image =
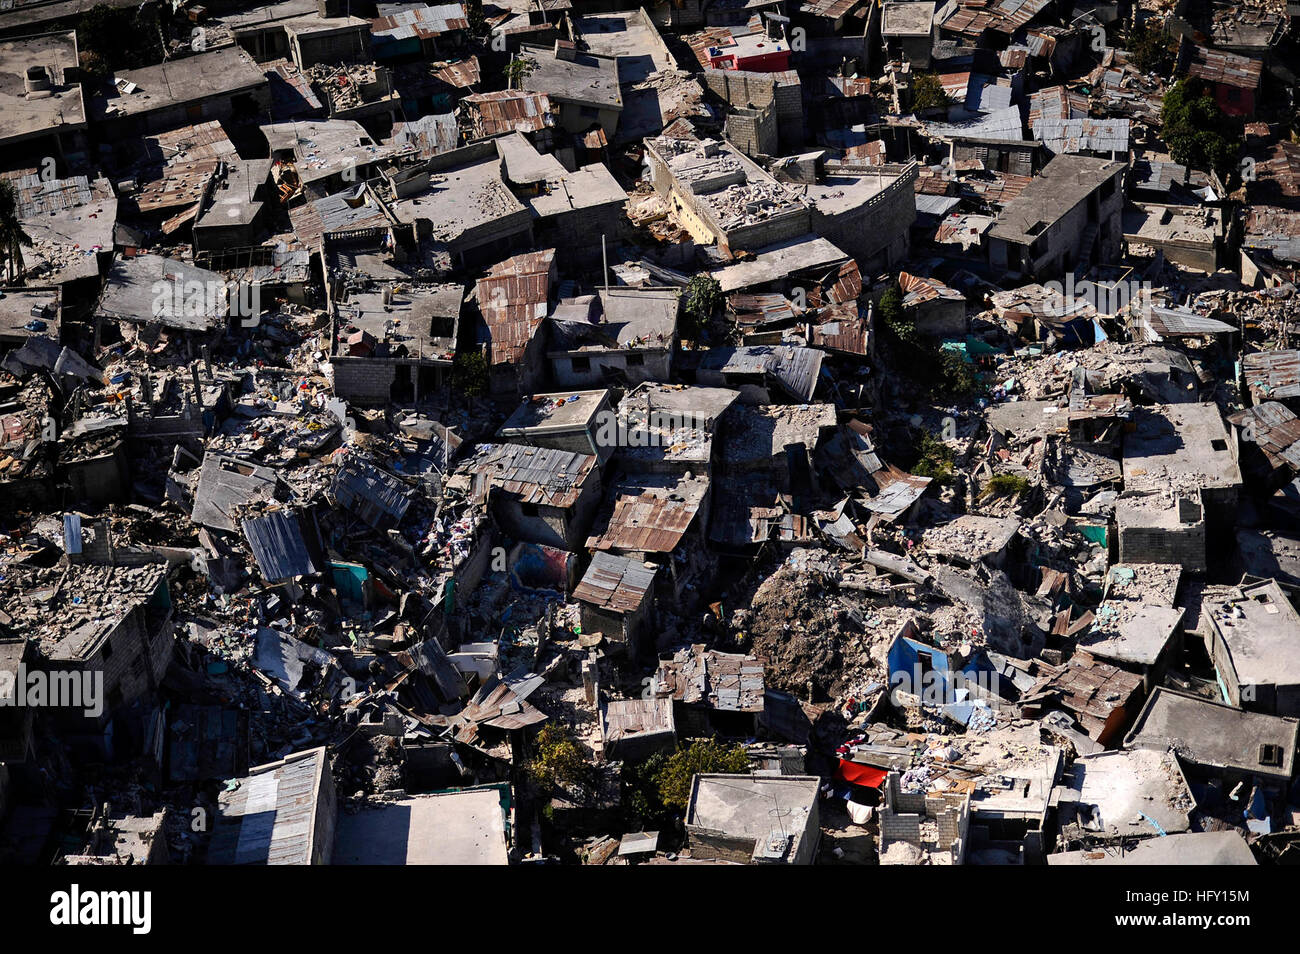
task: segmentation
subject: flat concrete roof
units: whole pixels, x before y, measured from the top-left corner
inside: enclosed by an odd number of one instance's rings
[[[932,2],[885,2],[882,8],[882,36],[928,36],[932,33],[935,7]]]
[[[1182,621],[1183,611],[1176,608],[1108,600],[1098,608],[1096,618],[1091,629],[1080,637],[1078,646],[1093,655],[1113,662],[1141,666],[1154,665],[1169,643]]]
[[[35,335],[51,337],[58,341],[60,336],[60,320],[59,316],[60,292],[57,287],[0,288],[0,340],[31,337]],[[33,307],[45,306],[49,312],[38,319],[32,313]],[[46,324],[44,329],[30,330],[25,326],[38,320]]]
[[[1213,489],[1239,487],[1243,481],[1235,453],[1235,445],[1216,404],[1182,404],[1135,408],[1133,418],[1135,430],[1123,436],[1123,475],[1125,490],[1174,491],[1192,488]]]
[[[1226,647],[1239,683],[1243,685],[1300,685],[1300,616],[1277,582],[1271,580],[1240,587],[1240,596],[1206,603],[1202,608],[1210,611],[1212,621]]]
[[[1019,243],[1032,242],[1045,230],[1086,199],[1107,180],[1126,167],[1126,163],[1073,155],[1058,155],[1042,169],[1016,198],[1006,205],[989,232],[990,236]]]
[[[583,52],[575,53],[573,61],[556,58],[554,50],[538,46],[522,45],[520,56],[536,61],[536,68],[520,83],[523,89],[533,92],[545,93],[554,100],[595,106],[606,109],[622,110],[622,97],[619,80],[617,59]]]
[[[586,15],[578,18],[577,25],[590,52],[605,56],[618,57],[617,65],[619,82],[624,86],[641,81],[653,72],[675,68],[676,64],[648,27],[632,12],[615,13]]]
[[[1146,837],[1184,832],[1190,827],[1190,812],[1196,803],[1175,757],[1167,752],[1137,750],[1102,752],[1078,758],[1069,770],[1060,793],[1060,803],[1078,803],[1077,819],[1084,829],[1105,837]]]
[[[813,776],[791,775],[696,775],[691,785],[691,798],[686,810],[686,827],[722,832],[733,837],[753,838],[758,849],[764,847],[770,838],[792,837],[785,859],[792,860],[799,851],[799,842],[808,824],[808,817],[816,807],[822,779]]]
[[[1300,720],[1244,711],[1223,703],[1157,686],[1123,742],[1126,749],[1144,748],[1162,751],[1174,748],[1186,763],[1206,768],[1222,768],[1233,772],[1255,774],[1274,779],[1290,779],[1293,772]],[[1265,765],[1260,759],[1263,744],[1275,745],[1280,752],[1280,765]]]
[[[391,203],[392,210],[402,222],[412,224],[421,218],[431,222],[435,238],[445,242],[451,242],[473,229],[526,210],[501,179],[501,159],[495,155],[452,168],[440,169],[427,192]]]
[[[132,83],[139,88],[132,93],[123,93],[110,82],[92,97],[90,108],[92,118],[98,121],[138,115],[221,96],[228,96],[267,85],[268,81],[263,70],[239,47],[230,47],[135,70],[122,71],[115,74],[115,80]]]
[[[1109,848],[1059,853],[1046,856],[1048,865],[1204,865],[1210,866],[1239,865],[1253,865],[1257,863],[1245,839],[1236,830],[1198,833],[1186,833],[1148,839],[1129,849]]]
[[[508,861],[505,827],[506,820],[499,790],[492,788],[415,796],[339,817],[333,859],[336,865],[507,865]]]
[[[510,416],[498,431],[498,436],[508,438],[520,436],[529,431],[547,430],[568,431],[585,427],[591,423],[599,408],[609,400],[609,391],[605,389],[534,394],[523,402]]]
[[[28,37],[0,40],[0,142],[13,142],[59,132],[63,129],[80,129],[87,125],[81,83],[68,81],[64,70],[79,70],[78,51],[75,32],[68,31]],[[47,90],[28,95],[26,91],[27,70],[42,66],[46,71]]]

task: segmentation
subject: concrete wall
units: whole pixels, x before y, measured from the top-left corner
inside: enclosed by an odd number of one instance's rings
[[[605,382],[605,369],[625,374],[633,386],[646,381],[667,382],[671,377],[671,352],[667,350],[612,350],[600,352],[584,352],[580,354],[552,354],[549,359],[553,378],[560,388],[582,388],[603,387]],[[586,371],[574,370],[573,363],[575,357],[587,359],[590,369]],[[638,365],[628,365],[628,358],[639,355],[642,363]]]
[[[890,269],[907,255],[910,229],[916,218],[914,183],[918,169],[913,163],[894,183],[862,205],[833,216],[828,216],[814,210],[812,215],[814,230],[856,259],[861,271],[866,275]]]
[[[744,153],[752,157],[777,154],[779,147],[778,129],[774,106],[770,103],[760,108],[735,107],[728,115],[725,122],[724,135]]]

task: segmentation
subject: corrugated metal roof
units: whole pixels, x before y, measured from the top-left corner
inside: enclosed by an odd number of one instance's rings
[[[598,550],[593,556],[592,562],[582,580],[573,593],[574,600],[619,613],[633,612],[640,608],[654,584],[657,569],[644,563]]]
[[[674,551],[695,520],[708,493],[709,481],[704,477],[683,478],[672,484],[647,486],[644,482],[626,482],[613,488],[613,506],[607,517],[598,520],[586,545],[593,550],[627,551],[668,554]]]
[[[343,462],[336,474],[332,490],[335,499],[340,507],[359,516],[374,528],[388,522],[399,522],[411,504],[413,495],[409,488],[395,477],[382,471],[368,462],[350,455]]]
[[[317,831],[317,810],[319,799],[333,792],[327,780],[329,769],[326,749],[321,747],[288,756],[281,761],[253,768],[247,777],[239,779],[236,789],[220,792],[217,817],[207,855],[208,863],[224,865],[254,864],[303,865],[312,863]]]
[[[515,444],[488,444],[480,446],[475,456],[468,463],[468,469],[483,483],[479,490],[483,494],[490,488],[498,488],[519,498],[522,503],[537,504],[566,509],[576,503],[585,482],[592,474],[597,461],[595,456],[548,448],[540,448]]]
[[[1209,82],[1250,90],[1259,89],[1262,72],[1262,61],[1214,49],[1209,49],[1193,45],[1190,50],[1186,70],[1187,75]]]
[[[1043,141],[1054,152],[1060,153],[1099,152],[1127,152],[1129,144],[1129,119],[1057,119],[1041,117],[1032,130],[1034,138]]]
[[[547,315],[551,282],[555,265],[555,249],[549,249],[514,256],[492,267],[487,276],[476,283],[477,300],[490,335],[491,360],[493,364],[516,363],[522,359],[525,349]]]
[[[242,521],[241,528],[265,580],[272,583],[321,572],[324,568],[319,540],[310,538],[318,533],[313,517],[288,510],[282,510]]]
[[[663,660],[654,678],[655,695],[674,699],[688,705],[700,705],[719,710],[758,713],[764,710],[765,691],[763,662],[756,657],[708,650],[701,643],[686,649],[679,650],[671,660]]]
[[[545,94],[516,90],[507,90],[469,95],[463,98],[460,103],[469,110],[471,124],[477,137],[488,137],[510,132],[530,133],[553,127],[555,122],[549,97]]]
[[[433,38],[455,30],[468,30],[469,26],[464,7],[459,4],[443,4],[416,7],[371,21],[371,32],[373,36],[390,40],[398,40],[412,38]]]
[[[1283,399],[1300,397],[1300,350],[1282,350],[1249,354],[1244,357],[1242,362],[1243,372],[1247,386],[1258,401],[1265,399]]]

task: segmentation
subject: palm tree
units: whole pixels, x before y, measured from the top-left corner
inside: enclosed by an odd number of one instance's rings
[[[514,89],[519,88],[523,81],[534,72],[538,65],[535,59],[516,57],[511,59],[506,69],[506,73],[508,81],[508,89]]]
[[[18,214],[18,197],[16,188],[10,180],[0,180],[0,253],[5,259],[7,284],[22,283],[25,270],[22,248],[32,246],[32,238],[23,230]]]

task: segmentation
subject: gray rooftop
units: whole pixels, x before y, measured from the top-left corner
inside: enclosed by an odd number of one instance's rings
[[[1157,686],[1124,741],[1125,749],[1143,748],[1163,751],[1174,748],[1185,763],[1208,769],[1220,769],[1278,779],[1290,779],[1293,773],[1300,720],[1244,711],[1229,705]],[[1281,765],[1270,765],[1261,760],[1261,749],[1266,744],[1277,746]]]
[[[333,863],[344,865],[508,865],[506,831],[507,817],[501,803],[501,793],[495,786],[411,797],[340,816]]]
[[[1004,208],[989,234],[994,237],[1016,242],[1032,242],[1042,230],[1039,226],[1050,226],[1086,199],[1106,181],[1126,167],[1125,163],[1072,155],[1058,155]]]
[[[77,42],[73,31],[0,40],[0,142],[12,143],[24,139],[44,136],[62,129],[74,130],[85,128],[86,116],[81,84],[67,77],[64,70],[76,72],[79,67]],[[28,94],[25,87],[32,69],[43,70],[43,75],[39,81],[46,89]]]
[[[600,108],[622,110],[622,101],[617,58],[582,52],[575,53],[572,60],[557,58],[552,49],[524,44],[519,55],[536,61],[536,68],[520,83],[523,89],[533,92],[545,93],[555,101],[594,105]]]

